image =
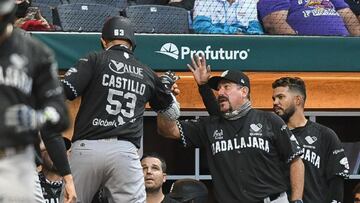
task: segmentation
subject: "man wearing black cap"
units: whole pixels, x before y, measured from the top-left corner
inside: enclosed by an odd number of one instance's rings
[[[289,198],[292,202],[302,202],[304,175],[304,167],[300,156],[302,152],[295,138],[282,120],[273,113],[257,110],[251,108],[250,95],[250,82],[248,77],[240,71],[230,70],[224,72],[221,76],[213,77],[206,82],[210,87],[218,92],[217,98],[222,116],[212,116],[190,121],[173,121],[158,115],[158,132],[167,137],[181,140],[185,147],[200,147],[206,150],[210,171],[214,185],[215,195],[218,202],[235,203],[243,202],[247,203],[268,202],[285,203],[289,201],[286,193],[291,187],[291,194]],[[189,69],[194,71],[198,69],[207,71],[205,57],[195,59]],[[289,178],[286,171],[290,171]]]
[[[69,123],[67,108],[64,99],[63,91],[58,81],[57,66],[53,53],[41,43],[36,40],[24,36],[18,30],[14,29],[13,23],[15,16],[16,8],[14,0],[0,0],[0,99],[0,202],[27,202],[31,203],[35,202],[35,182],[37,178],[36,173],[34,159],[34,149],[33,145],[38,135],[39,130],[45,133],[42,137],[51,157],[65,181],[65,202],[76,202],[76,197],[75,190],[69,165],[66,156],[65,147],[59,134],[68,127]]]
[[[70,161],[79,202],[86,203],[91,202],[94,195],[102,186],[109,196],[109,202],[131,203],[145,202],[146,196],[142,169],[137,151],[140,146],[140,142],[143,135],[143,115],[146,103],[150,101],[150,106],[160,114],[170,119],[176,119],[179,115],[179,107],[173,96],[153,70],[138,61],[133,54],[136,45],[133,27],[130,21],[124,17],[118,16],[107,19],[102,30],[101,43],[104,49],[80,59],[76,65],[68,70],[62,82],[65,90],[66,97],[71,100],[81,96],[81,102],[74,126],[74,134],[72,138],[73,146]]]

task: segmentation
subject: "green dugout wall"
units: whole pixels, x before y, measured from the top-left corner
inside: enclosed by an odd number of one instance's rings
[[[207,56],[209,63],[213,70],[221,70],[235,68],[247,71],[335,71],[348,72],[360,71],[360,37],[315,37],[293,36],[236,36],[214,35],[176,35],[154,34],[138,34],[136,37],[137,46],[134,54],[144,63],[156,70],[170,70],[184,71],[188,69],[186,65],[190,60],[190,56],[194,53],[202,53]],[[32,34],[52,48],[55,52],[60,69],[65,70],[72,66],[78,58],[92,51],[100,50],[100,33],[44,33],[38,32]]]

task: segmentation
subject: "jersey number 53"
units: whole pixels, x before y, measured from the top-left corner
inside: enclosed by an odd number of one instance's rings
[[[124,93],[123,91],[119,90],[111,89],[110,87],[108,94],[107,100],[109,104],[106,105],[106,110],[109,114],[113,115],[118,116],[118,123],[119,125],[123,125],[125,123],[123,117],[128,118],[131,120],[133,118],[136,105],[137,98],[135,94],[130,92]],[[126,102],[124,108],[118,98],[117,100],[118,97],[122,98],[124,98],[120,100],[125,100]]]

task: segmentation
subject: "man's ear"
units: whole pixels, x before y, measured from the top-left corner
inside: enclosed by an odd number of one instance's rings
[[[242,88],[241,89],[242,93],[245,97],[246,94],[246,97],[249,93],[249,88],[245,86]]]
[[[163,183],[165,183],[167,179],[167,174],[165,173],[163,173]]]
[[[301,96],[300,95],[296,95],[295,97],[296,101],[296,105],[297,105],[301,106],[302,104],[302,100],[303,100]]]
[[[101,47],[104,49],[106,49],[107,44],[105,40],[102,38],[100,38],[101,43]]]

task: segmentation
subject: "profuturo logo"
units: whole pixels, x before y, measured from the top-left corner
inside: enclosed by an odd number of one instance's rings
[[[176,45],[172,43],[167,43],[163,45],[160,49],[160,51],[154,51],[157,53],[163,54],[171,57],[175,59],[178,59],[179,53],[179,51]]]
[[[180,58],[180,59],[184,60],[187,56],[200,55],[200,54],[211,60],[245,60],[249,57],[250,49],[242,50],[229,50],[222,48],[216,49],[212,49],[211,45],[207,45],[204,50],[194,50],[189,47],[185,46],[181,46],[180,49],[174,44],[169,42],[161,46],[160,51],[154,51],[157,53],[163,54],[171,57],[177,60]]]

